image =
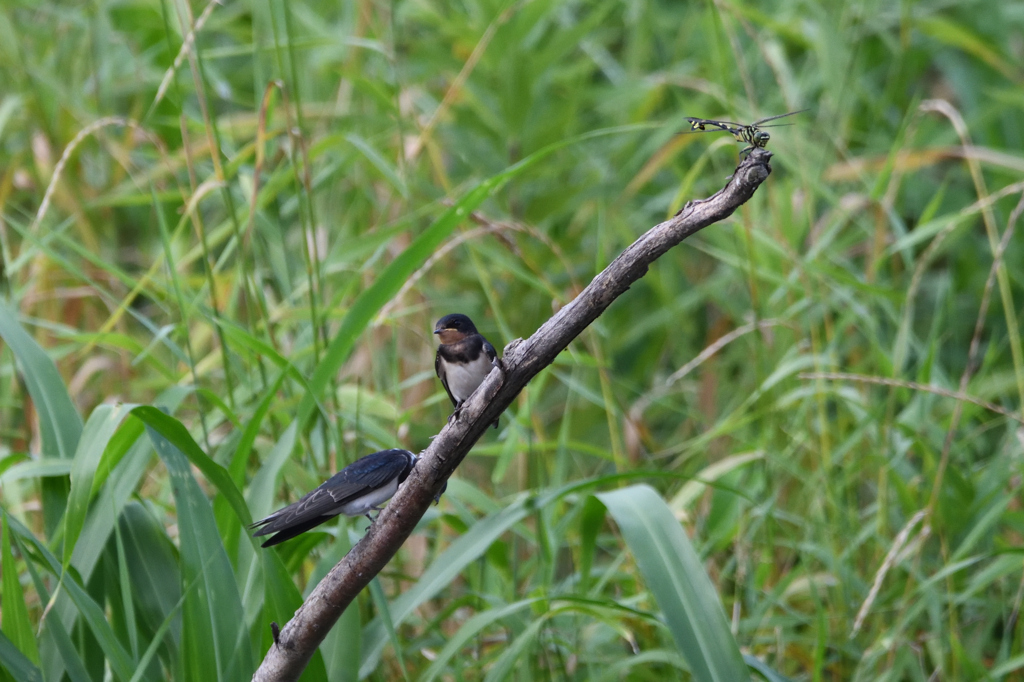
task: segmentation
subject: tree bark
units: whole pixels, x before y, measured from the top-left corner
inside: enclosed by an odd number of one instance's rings
[[[750,198],[770,173],[771,153],[757,147],[742,161],[725,187],[710,198],[689,202],[678,214],[650,229],[609,264],[576,298],[561,309],[526,340],[516,339],[504,348],[504,372],[494,369],[463,407],[457,419],[447,424],[430,444],[403,485],[362,538],[323,579],[283,629],[252,679],[261,682],[297,680],[320,643],[345,609],[394,556],[430,505],[434,495],[494,421],[509,407],[530,380],[556,359],[557,355],[649,269],[649,265],[682,240],[709,225],[725,219]]]

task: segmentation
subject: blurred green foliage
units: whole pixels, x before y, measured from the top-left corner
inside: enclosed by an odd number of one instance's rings
[[[650,563],[660,550],[692,539],[737,641],[760,674],[802,680],[1018,679],[1024,669],[1022,459],[1024,243],[1017,232],[1024,174],[1024,5],[1012,2],[679,2],[672,0],[435,0],[195,4],[132,0],[88,4],[8,2],[0,8],[0,562],[0,679],[246,679],[271,643],[268,621],[286,622],[302,598],[361,534],[364,521],[341,521],[269,552],[256,549],[241,525],[295,499],[355,458],[386,446],[422,450],[451,407],[433,374],[432,322],[448,312],[466,312],[497,347],[530,333],[644,230],[723,185],[740,149],[726,134],[682,134],[687,116],[744,121],[809,107],[771,132],[774,173],[746,206],[669,253],[530,386],[461,466],[440,505],[332,632],[306,674],[311,679],[685,679],[692,661],[671,608],[673,562]],[[596,499],[649,500],[651,484],[666,502],[641,507],[660,531],[648,543]],[[476,209],[462,222],[444,217],[452,204]]]

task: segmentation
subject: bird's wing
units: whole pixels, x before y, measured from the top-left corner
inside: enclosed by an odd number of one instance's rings
[[[345,503],[383,485],[394,477],[399,476],[411,466],[409,455],[405,450],[387,450],[388,456],[383,456],[379,453],[358,460],[294,503],[251,525],[260,529],[253,536],[259,536],[303,526],[302,532],[322,523],[339,513],[338,508]]]
[[[809,111],[809,109],[800,110],[791,112],[783,114],[771,116],[757,120],[751,126],[760,126],[766,122],[773,120],[782,118]],[[772,127],[770,126],[764,126],[767,127]]]
[[[341,474],[338,474],[294,503],[254,523],[251,527],[260,529],[253,536],[259,536],[284,530],[316,520],[316,525],[325,521],[332,516],[331,511],[339,506],[329,487]]]
[[[360,496],[370,489],[376,489],[398,476],[408,473],[415,461],[415,455],[403,449],[389,449],[364,457],[345,468],[338,476],[344,476],[345,482],[332,488],[332,494],[339,503],[347,502],[350,498]]]
[[[482,349],[489,361],[494,365],[497,361],[497,354],[495,348],[481,334],[482,344]],[[499,426],[500,417],[495,420],[493,424],[493,428],[497,429]]]
[[[492,363],[497,359],[497,354],[495,349],[491,343],[481,336],[483,353],[485,353],[489,361]]]
[[[446,373],[440,350],[438,350],[435,356],[435,371],[452,403],[454,407],[457,406],[458,402],[452,394],[448,384]]]

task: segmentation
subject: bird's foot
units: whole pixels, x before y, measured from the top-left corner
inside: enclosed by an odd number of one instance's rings
[[[453,411],[448,418],[448,424],[450,425],[455,422],[459,421],[464,401],[459,401],[455,407]]]

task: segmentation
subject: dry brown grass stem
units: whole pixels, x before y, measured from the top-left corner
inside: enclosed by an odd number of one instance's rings
[[[857,634],[877,596],[886,575],[895,564],[901,550],[907,542],[914,527],[925,518],[927,510],[919,510],[907,523],[897,535],[882,564],[876,572],[872,586],[866,598],[858,612],[850,634],[851,639]],[[930,530],[926,527],[922,529],[922,535],[927,535]]]
[[[798,378],[810,380],[820,380],[849,381],[894,387],[926,392],[973,404],[1018,422],[1024,423],[1024,419],[1018,414],[1005,409],[999,406],[964,393],[911,381],[848,373],[822,372],[799,373]]]

